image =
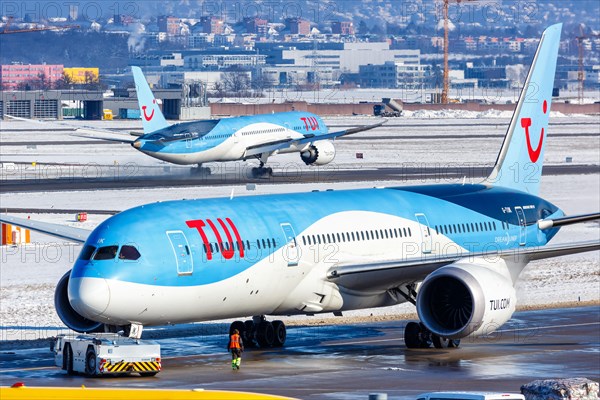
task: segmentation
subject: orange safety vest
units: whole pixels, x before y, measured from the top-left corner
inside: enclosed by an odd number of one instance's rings
[[[239,349],[241,348],[240,343],[240,335],[238,334],[232,334],[230,338],[230,349]]]

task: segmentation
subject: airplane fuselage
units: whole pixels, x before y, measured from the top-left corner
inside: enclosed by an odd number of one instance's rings
[[[327,280],[327,272],[335,266],[386,261],[464,252],[477,252],[545,245],[559,229],[539,230],[536,221],[563,215],[557,207],[538,197],[522,192],[477,184],[473,185],[446,185],[340,191],[223,199],[173,201],[140,206],[115,215],[99,225],[89,237],[80,258],[74,266],[69,284],[69,299],[76,310],[89,318],[110,324],[138,323],[144,325],[158,325],[254,315],[308,314],[392,305],[404,301],[389,296],[387,291],[404,283],[422,280],[431,270],[424,268],[418,270],[408,269],[393,280],[359,289],[348,290]],[[135,247],[140,257],[120,257],[124,245]]]
[[[142,136],[133,143],[134,148],[155,158],[181,165],[199,164],[218,161],[231,161],[246,159],[247,149],[267,143],[272,143],[280,140],[301,139],[314,136],[317,141],[319,136],[328,134],[328,128],[320,117],[314,114],[306,112],[284,112],[282,113],[264,114],[212,120],[179,123]],[[304,144],[299,147],[295,147],[279,151],[280,153],[301,151],[308,145]]]

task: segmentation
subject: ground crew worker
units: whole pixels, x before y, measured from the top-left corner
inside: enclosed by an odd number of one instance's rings
[[[241,355],[244,350],[243,342],[238,330],[234,329],[230,337],[228,346],[228,350],[231,351],[232,357],[232,361],[231,365],[233,370],[240,370],[241,359]]]

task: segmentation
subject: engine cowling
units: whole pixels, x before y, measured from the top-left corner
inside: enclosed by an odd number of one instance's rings
[[[83,317],[74,310],[69,301],[68,294],[68,287],[71,271],[68,271],[59,281],[55,290],[54,300],[56,312],[64,324],[69,328],[75,331],[83,333],[96,332],[104,332],[104,324]]]
[[[503,265],[492,267],[483,263],[456,263],[439,269],[428,276],[420,286],[417,297],[417,311],[420,319],[430,331],[437,335],[451,339],[458,339],[470,336],[477,336],[493,332],[510,319],[515,310],[516,304],[516,293],[505,265],[500,261]]]
[[[300,153],[302,161],[304,161],[306,165],[324,165],[330,163],[335,157],[336,151],[334,146],[332,142],[327,140],[315,142],[311,145],[305,150]]]

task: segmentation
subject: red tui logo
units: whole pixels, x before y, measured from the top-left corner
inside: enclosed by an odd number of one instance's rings
[[[536,148],[534,149],[531,143],[529,128],[532,124],[531,118],[521,118],[521,126],[525,129],[527,148],[530,159],[533,163],[537,162],[540,156],[542,148],[544,136],[544,128],[541,129],[541,132],[539,142]],[[543,111],[545,115],[548,110],[548,105],[546,100],[544,100],[543,105]]]
[[[151,114],[148,116],[146,112],[147,106],[143,105],[145,106],[142,106],[143,115],[146,121],[148,121],[152,120],[155,111],[153,107]],[[154,98],[153,103],[154,104],[156,104],[156,100]]]

